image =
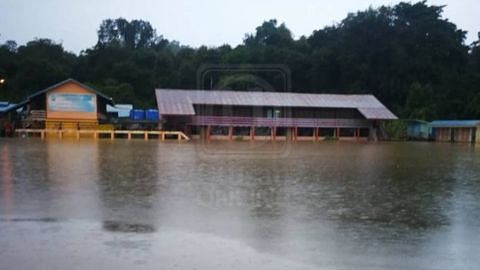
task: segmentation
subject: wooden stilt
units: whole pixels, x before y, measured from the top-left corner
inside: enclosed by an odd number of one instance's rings
[[[233,137],[233,126],[230,126],[228,129],[228,140],[231,141],[232,141]]]
[[[294,133],[293,131],[294,135],[294,141],[297,141],[298,133],[298,127],[294,127]]]
[[[91,135],[94,140],[100,139],[101,134],[109,135],[111,140],[115,140],[115,134],[126,134],[128,139],[131,140],[134,134],[144,134],[144,139],[149,140],[149,135],[156,135],[163,140],[165,140],[167,135],[175,135],[179,141],[187,141],[191,139],[182,132],[174,131],[146,131],[130,130],[132,131],[120,130],[116,131],[112,130],[59,130],[37,129],[18,129],[14,131],[16,135],[29,137],[34,136],[38,138],[39,136],[43,141],[49,134],[52,135],[57,136],[58,139],[62,139],[67,136],[74,136],[78,141],[83,134]],[[67,133],[66,135],[63,133]]]
[[[255,126],[252,126],[250,129],[250,140],[253,141],[255,140]]]
[[[146,140],[150,139],[148,137],[148,132],[145,132],[144,135],[144,140],[148,141]]]
[[[207,141],[210,141],[211,137],[210,136],[211,130],[211,126],[207,126],[207,131],[206,138],[207,136]]]
[[[276,127],[272,127],[272,140],[275,141],[276,141]]]
[[[314,128],[313,133],[314,133],[313,137],[313,141],[316,141],[314,142],[318,141],[318,128]]]
[[[340,138],[340,128],[336,128],[336,139],[339,140]]]

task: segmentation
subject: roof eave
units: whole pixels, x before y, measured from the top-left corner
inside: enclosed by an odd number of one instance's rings
[[[53,89],[57,88],[60,86],[70,82],[74,83],[80,86],[93,92],[99,97],[107,101],[107,104],[111,105],[115,104],[112,97],[107,96],[104,94],[72,78],[69,78],[65,80],[48,87],[37,92],[27,97],[26,100],[30,100]]]

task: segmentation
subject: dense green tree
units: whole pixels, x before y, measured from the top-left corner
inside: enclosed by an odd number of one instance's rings
[[[439,104],[447,98],[454,98],[458,93],[459,79],[467,68],[468,54],[468,47],[464,45],[465,32],[458,30],[456,26],[440,16],[444,7],[428,6],[424,1],[415,4],[401,3],[393,7],[382,7],[351,14],[338,25],[314,32],[309,41],[312,47],[314,60],[312,74],[313,87],[319,89],[324,88],[351,93],[372,93],[404,117],[415,117],[413,111],[424,108],[410,108],[406,111],[407,102],[420,106],[424,101],[411,103],[414,96],[410,93],[413,85],[430,85],[434,92],[427,102],[447,109],[447,104]],[[445,110],[440,109],[437,116],[446,117]]]
[[[0,98],[17,101],[32,93],[69,77],[73,68],[76,63],[76,57],[74,54],[65,52],[61,44],[57,44],[50,40],[46,39],[37,39],[17,48],[13,51],[12,42],[8,43],[0,47],[0,57],[6,60],[0,59],[0,69],[4,69],[6,73],[6,83],[2,88],[0,94]]]
[[[290,90],[285,85],[285,79],[278,72],[251,70],[246,69],[239,72],[228,71],[228,66],[240,64],[246,67],[271,66],[283,66],[290,70],[291,90],[300,92],[357,94],[370,93],[375,95],[401,117],[426,119],[443,118],[480,118],[480,41],[465,45],[465,32],[457,28],[455,24],[442,17],[443,6],[430,5],[424,1],[415,3],[402,3],[352,13],[339,23],[316,30],[310,35],[295,39],[286,25],[273,19],[264,22],[251,33],[246,35],[243,43],[235,47],[228,46],[192,48],[159,36],[149,22],[138,20],[129,21],[122,18],[103,20],[98,31],[98,43],[76,55],[66,52],[61,45],[46,39],[38,39],[21,46],[10,40],[0,45],[0,76],[8,78],[0,89],[0,99],[18,101],[31,93],[71,76],[85,82],[112,96],[119,103],[133,103],[137,106],[148,107],[155,105],[153,89],[158,87],[171,88],[219,87],[237,89]],[[197,76],[202,69],[212,64],[227,67],[225,71],[207,74],[202,85],[197,85]]]
[[[287,46],[292,46],[294,42],[292,35],[290,31],[284,23],[277,26],[277,20],[273,19],[263,23],[262,25],[256,28],[256,33],[253,35],[246,35],[244,42],[247,46],[255,46],[255,45],[280,47]]]
[[[105,20],[102,22],[98,31],[98,42],[97,46],[102,46],[115,44],[120,46],[124,46],[128,48],[146,48],[156,44],[159,38],[157,37],[156,32],[153,28],[150,23],[142,20],[136,20],[128,21],[122,18],[119,18],[114,20],[110,19]]]

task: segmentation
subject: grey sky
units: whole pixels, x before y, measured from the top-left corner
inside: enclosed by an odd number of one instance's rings
[[[370,6],[377,7],[383,4],[388,5],[400,2],[385,0],[286,0],[204,0],[200,1],[174,0],[81,0],[77,1],[61,0],[0,0],[0,42],[7,40],[16,40],[20,45],[35,38],[49,38],[62,43],[66,49],[77,53],[81,50],[91,47],[96,43],[96,32],[101,21],[107,18],[145,19],[151,23],[158,33],[171,40],[177,40],[186,45],[197,46],[201,45],[218,46],[227,43],[234,46],[242,42],[245,33],[250,33],[265,20],[275,18],[280,22],[285,22],[295,36],[308,35],[314,30],[339,22],[350,12],[366,9]],[[475,41],[480,30],[480,3],[476,0],[431,0],[427,3],[438,5],[446,5],[444,16],[464,30],[468,31],[467,44]]]

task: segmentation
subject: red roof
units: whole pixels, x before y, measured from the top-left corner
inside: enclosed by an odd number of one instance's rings
[[[372,95],[347,95],[325,94],[316,94],[277,92],[254,92],[242,91],[220,90],[190,90],[168,89],[156,89],[156,96],[158,108],[161,115],[195,115],[194,104],[203,105],[225,105],[248,106],[296,107],[329,108],[349,108],[358,109],[361,114],[367,119],[375,119],[392,120],[398,118]]]

